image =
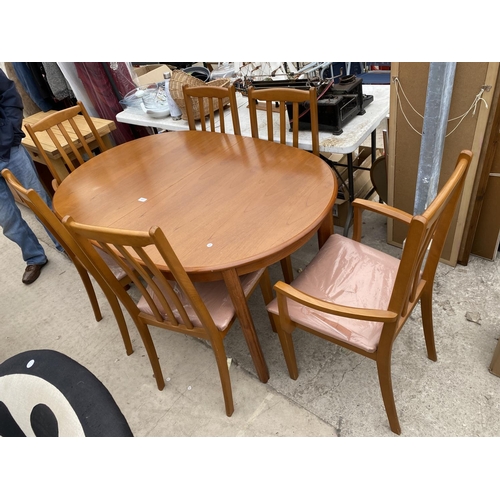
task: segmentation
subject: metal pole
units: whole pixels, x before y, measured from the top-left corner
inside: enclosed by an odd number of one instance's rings
[[[437,193],[443,152],[456,66],[456,62],[448,62],[444,63],[430,63],[422,136],[419,161],[414,209],[414,215],[423,213],[435,197]]]

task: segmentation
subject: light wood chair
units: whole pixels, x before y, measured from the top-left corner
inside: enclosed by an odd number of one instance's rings
[[[143,340],[159,390],[164,388],[164,380],[156,351],[148,326],[154,326],[206,340],[210,343],[214,353],[221,381],[227,415],[231,416],[234,409],[228,365],[223,341],[235,318],[235,310],[225,285],[223,281],[197,283],[193,284],[161,229],[153,226],[148,232],[123,230],[89,226],[77,223],[70,216],[66,216],[62,221],[114,291],[133,319]],[[142,295],[137,305],[118,283],[95,250],[92,241],[96,243],[128,273]],[[272,298],[272,291],[267,268],[241,277],[242,287],[247,298],[260,283],[266,305]],[[149,256],[148,251],[161,257],[168,271],[164,274]]]
[[[61,245],[69,258],[75,266],[80,276],[90,301],[97,323],[101,320],[102,316],[95,292],[88,273],[90,273],[102,289],[113,311],[124,343],[127,355],[132,354],[133,350],[127,326],[119,303],[116,296],[79,247],[68,231],[54,213],[46,204],[34,189],[25,189],[8,169],[2,169],[1,174],[10,187],[33,212],[41,223],[48,229]],[[126,273],[109,258],[107,254],[103,254],[107,265],[121,287],[127,287],[131,281]]]
[[[435,274],[451,221],[462,192],[472,153],[464,150],[459,156],[454,172],[424,213],[413,216],[394,207],[360,199],[354,201],[354,225],[353,240],[337,234],[331,236],[311,262],[291,285],[279,282],[274,286],[277,296],[268,306],[268,311],[273,314],[291,379],[298,379],[298,370],[291,334],[296,327],[376,361],[381,391],[391,430],[398,435],[401,431],[394,399],[391,376],[391,356],[393,343],[416,305],[420,300],[424,335],[429,359],[437,361],[434,338],[432,314],[432,295]],[[400,260],[361,243],[362,214],[366,209],[392,218],[407,225],[408,232]]]
[[[279,114],[279,135],[280,143],[286,144],[286,135],[289,121],[292,131],[292,146],[299,147],[298,137],[299,131],[299,104],[303,104],[307,107],[310,114],[310,130],[312,141],[312,153],[319,156],[319,132],[317,98],[317,92],[315,87],[311,87],[309,91],[285,87],[281,88],[260,89],[256,90],[252,87],[248,88],[248,100],[251,128],[252,137],[259,138],[258,121],[258,117],[259,103],[264,102],[267,125],[267,140],[274,141],[274,114]],[[287,104],[292,107],[292,117],[287,121]],[[273,112],[277,109],[277,113]]]
[[[306,104],[309,109],[311,126],[312,148],[312,153],[319,156],[319,131],[316,87],[311,87],[309,91],[283,87],[283,88],[260,89],[256,90],[252,87],[248,88],[248,102],[252,137],[259,138],[258,115],[259,108],[258,104],[263,101],[265,108],[267,127],[267,140],[274,141],[274,113],[279,115],[279,123],[280,143],[286,144],[287,122],[287,104],[292,107],[292,117],[289,121],[292,127],[292,143],[294,147],[298,147],[299,119],[299,104]],[[282,271],[286,283],[291,283],[293,279],[293,269],[290,255],[281,260]],[[273,110],[277,110],[277,114]]]
[[[105,152],[108,148],[98,132],[82,102],[78,101],[77,105],[51,114],[34,124],[25,124],[26,129],[54,178],[52,185],[55,191],[63,179],[47,154],[41,142],[50,140],[57,149],[69,173],[73,172],[75,168],[85,163],[84,153],[88,159],[96,155],[89,147],[89,142],[96,141],[100,152]],[[80,114],[84,117],[91,133],[84,134],[75,122],[74,117]],[[74,142],[77,138],[76,146]]]
[[[239,116],[236,98],[236,93],[234,85],[227,87],[205,86],[189,87],[187,84],[182,87],[188,122],[190,130],[197,130],[194,107],[195,103],[200,112],[200,124],[202,132],[207,130],[206,121],[206,111],[208,103],[208,114],[210,122],[210,131],[216,132],[215,117],[218,109],[218,113],[221,133],[226,133],[224,110],[224,103],[229,102],[234,135],[241,135]]]

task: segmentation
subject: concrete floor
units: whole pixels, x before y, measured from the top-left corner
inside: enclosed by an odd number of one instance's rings
[[[395,437],[389,428],[379,389],[375,365],[372,361],[342,349],[298,330],[294,334],[300,374],[297,382],[289,378],[277,336],[271,330],[260,291],[256,291],[249,303],[270,373],[270,381],[263,385],[258,379],[237,321],[226,338],[227,355],[232,361],[230,370],[235,404],[234,414],[229,419],[225,414],[222,394],[214,358],[210,348],[201,341],[151,327],[166,382],[165,390],[158,391],[140,338],[132,322],[128,322],[135,352],[127,357],[112,313],[100,289],[95,286],[104,317],[100,323],[95,322],[86,293],[71,262],[57,253],[44,230],[28,209],[21,207],[23,214],[42,242],[50,261],[35,284],[27,286],[20,281],[24,267],[19,248],[4,237],[0,238],[2,286],[0,290],[0,362],[21,351],[32,349],[54,349],[69,355],[92,371],[110,391],[127,419],[135,436],[242,436]],[[393,353],[393,383],[403,436],[500,436],[500,379],[488,372],[488,368],[500,331],[500,319],[496,305],[500,300],[499,260],[492,262],[472,256],[468,265],[454,268],[440,263],[435,286],[434,316],[438,361],[433,363],[426,356],[419,311],[415,310],[396,341]],[[386,228],[384,219],[376,215],[367,218],[364,226],[365,242],[398,256],[399,249],[385,243]],[[295,270],[304,267],[318,249],[314,238],[292,257]],[[280,265],[270,267],[273,281],[281,279]]]

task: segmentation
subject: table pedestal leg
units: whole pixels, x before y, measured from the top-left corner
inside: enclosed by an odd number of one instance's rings
[[[108,134],[101,136],[101,137],[105,145],[108,149],[111,149],[113,146],[114,148],[114,143],[111,141],[110,134]]]
[[[235,269],[231,269],[223,272],[223,277],[234,306],[253,361],[259,378],[265,384],[269,378],[269,372],[261,348],[250,313],[246,299],[237,273]]]
[[[354,200],[354,175],[353,156],[350,152],[347,156],[348,164],[347,169],[348,167],[348,187],[349,193],[348,212],[344,228],[343,234],[346,238],[348,235],[353,215],[352,201]]]
[[[334,232],[333,212],[330,211],[323,221],[317,233],[318,237],[318,245],[320,249],[328,239]]]

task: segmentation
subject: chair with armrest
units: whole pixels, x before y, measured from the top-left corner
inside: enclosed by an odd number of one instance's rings
[[[393,343],[416,305],[420,300],[425,341],[429,359],[437,361],[434,338],[432,314],[432,297],[435,274],[453,215],[462,192],[472,153],[464,150],[459,156],[453,173],[423,214],[413,216],[396,208],[357,198],[353,203],[354,213],[353,240],[337,234],[331,236],[303,272],[290,285],[280,282],[275,285],[277,296],[268,306],[268,311],[273,314],[291,379],[298,379],[298,370],[291,334],[296,327],[376,361],[382,396],[391,430],[398,435],[401,431],[394,399],[391,376],[391,356]],[[362,214],[365,209],[390,217],[407,225],[408,231],[401,258],[396,258],[361,243]]]
[[[55,191],[63,179],[43,147],[42,142],[50,141],[57,149],[69,174],[78,166],[81,166],[86,160],[83,155],[84,152],[89,159],[95,156],[94,151],[90,149],[89,143],[95,141],[100,151],[104,153],[108,148],[98,132],[82,102],[78,101],[76,105],[51,114],[34,124],[25,124],[26,129],[54,178],[52,185]],[[83,116],[88,127],[88,131],[82,131],[75,122],[74,117],[80,114]],[[75,139],[79,140],[75,146]]]
[[[274,141],[274,116],[279,116],[279,143],[286,144],[286,135],[289,121],[292,129],[292,147],[299,147],[298,137],[299,133],[299,104],[307,104],[310,113],[312,153],[319,156],[319,131],[316,87],[312,87],[308,90],[303,90],[285,87],[281,88],[260,89],[256,90],[252,87],[248,88],[248,102],[252,137],[259,138],[258,103],[264,102],[267,126],[267,140]],[[290,283],[293,279],[293,270],[290,257],[286,257],[281,262],[285,282]],[[287,120],[287,103],[292,106],[292,120]],[[273,109],[278,111],[276,114]]]
[[[81,278],[91,303],[96,321],[100,321],[102,316],[94,289],[88,273],[90,272],[105,294],[114,313],[128,356],[133,352],[132,346],[127,327],[120,305],[115,295],[92,264],[78,246],[72,237],[54,213],[45,203],[36,191],[32,189],[26,190],[8,169],[4,169],[0,172],[7,183],[33,212],[39,220],[52,234],[57,240],[75,266]],[[111,271],[118,281],[121,287],[127,287],[131,281],[126,273],[109,258],[107,254],[103,254]]]
[[[197,130],[195,119],[195,102],[200,112],[200,124],[202,132],[207,130],[206,121],[206,108],[208,103],[208,114],[210,122],[210,131],[216,132],[215,118],[217,109],[220,123],[220,133],[226,133],[224,110],[224,103],[229,102],[234,135],[241,135],[240,124],[234,84],[229,87],[203,86],[190,87],[185,84],[182,89],[186,108],[187,118],[190,130]]]
[[[213,349],[221,381],[227,415],[231,416],[234,409],[228,365],[223,341],[235,318],[235,310],[225,285],[223,281],[193,283],[189,277],[161,229],[153,226],[149,231],[132,231],[91,226],[77,223],[69,216],[65,216],[63,222],[80,246],[114,291],[135,322],[145,346],[159,390],[163,389],[164,381],[160,365],[148,326],[153,326],[184,334],[208,341]],[[126,271],[143,296],[136,304],[131,297],[118,283],[90,242],[95,242]],[[272,299],[272,292],[267,268],[240,277],[246,298],[260,284],[266,304]],[[161,268],[152,259],[161,261]]]

